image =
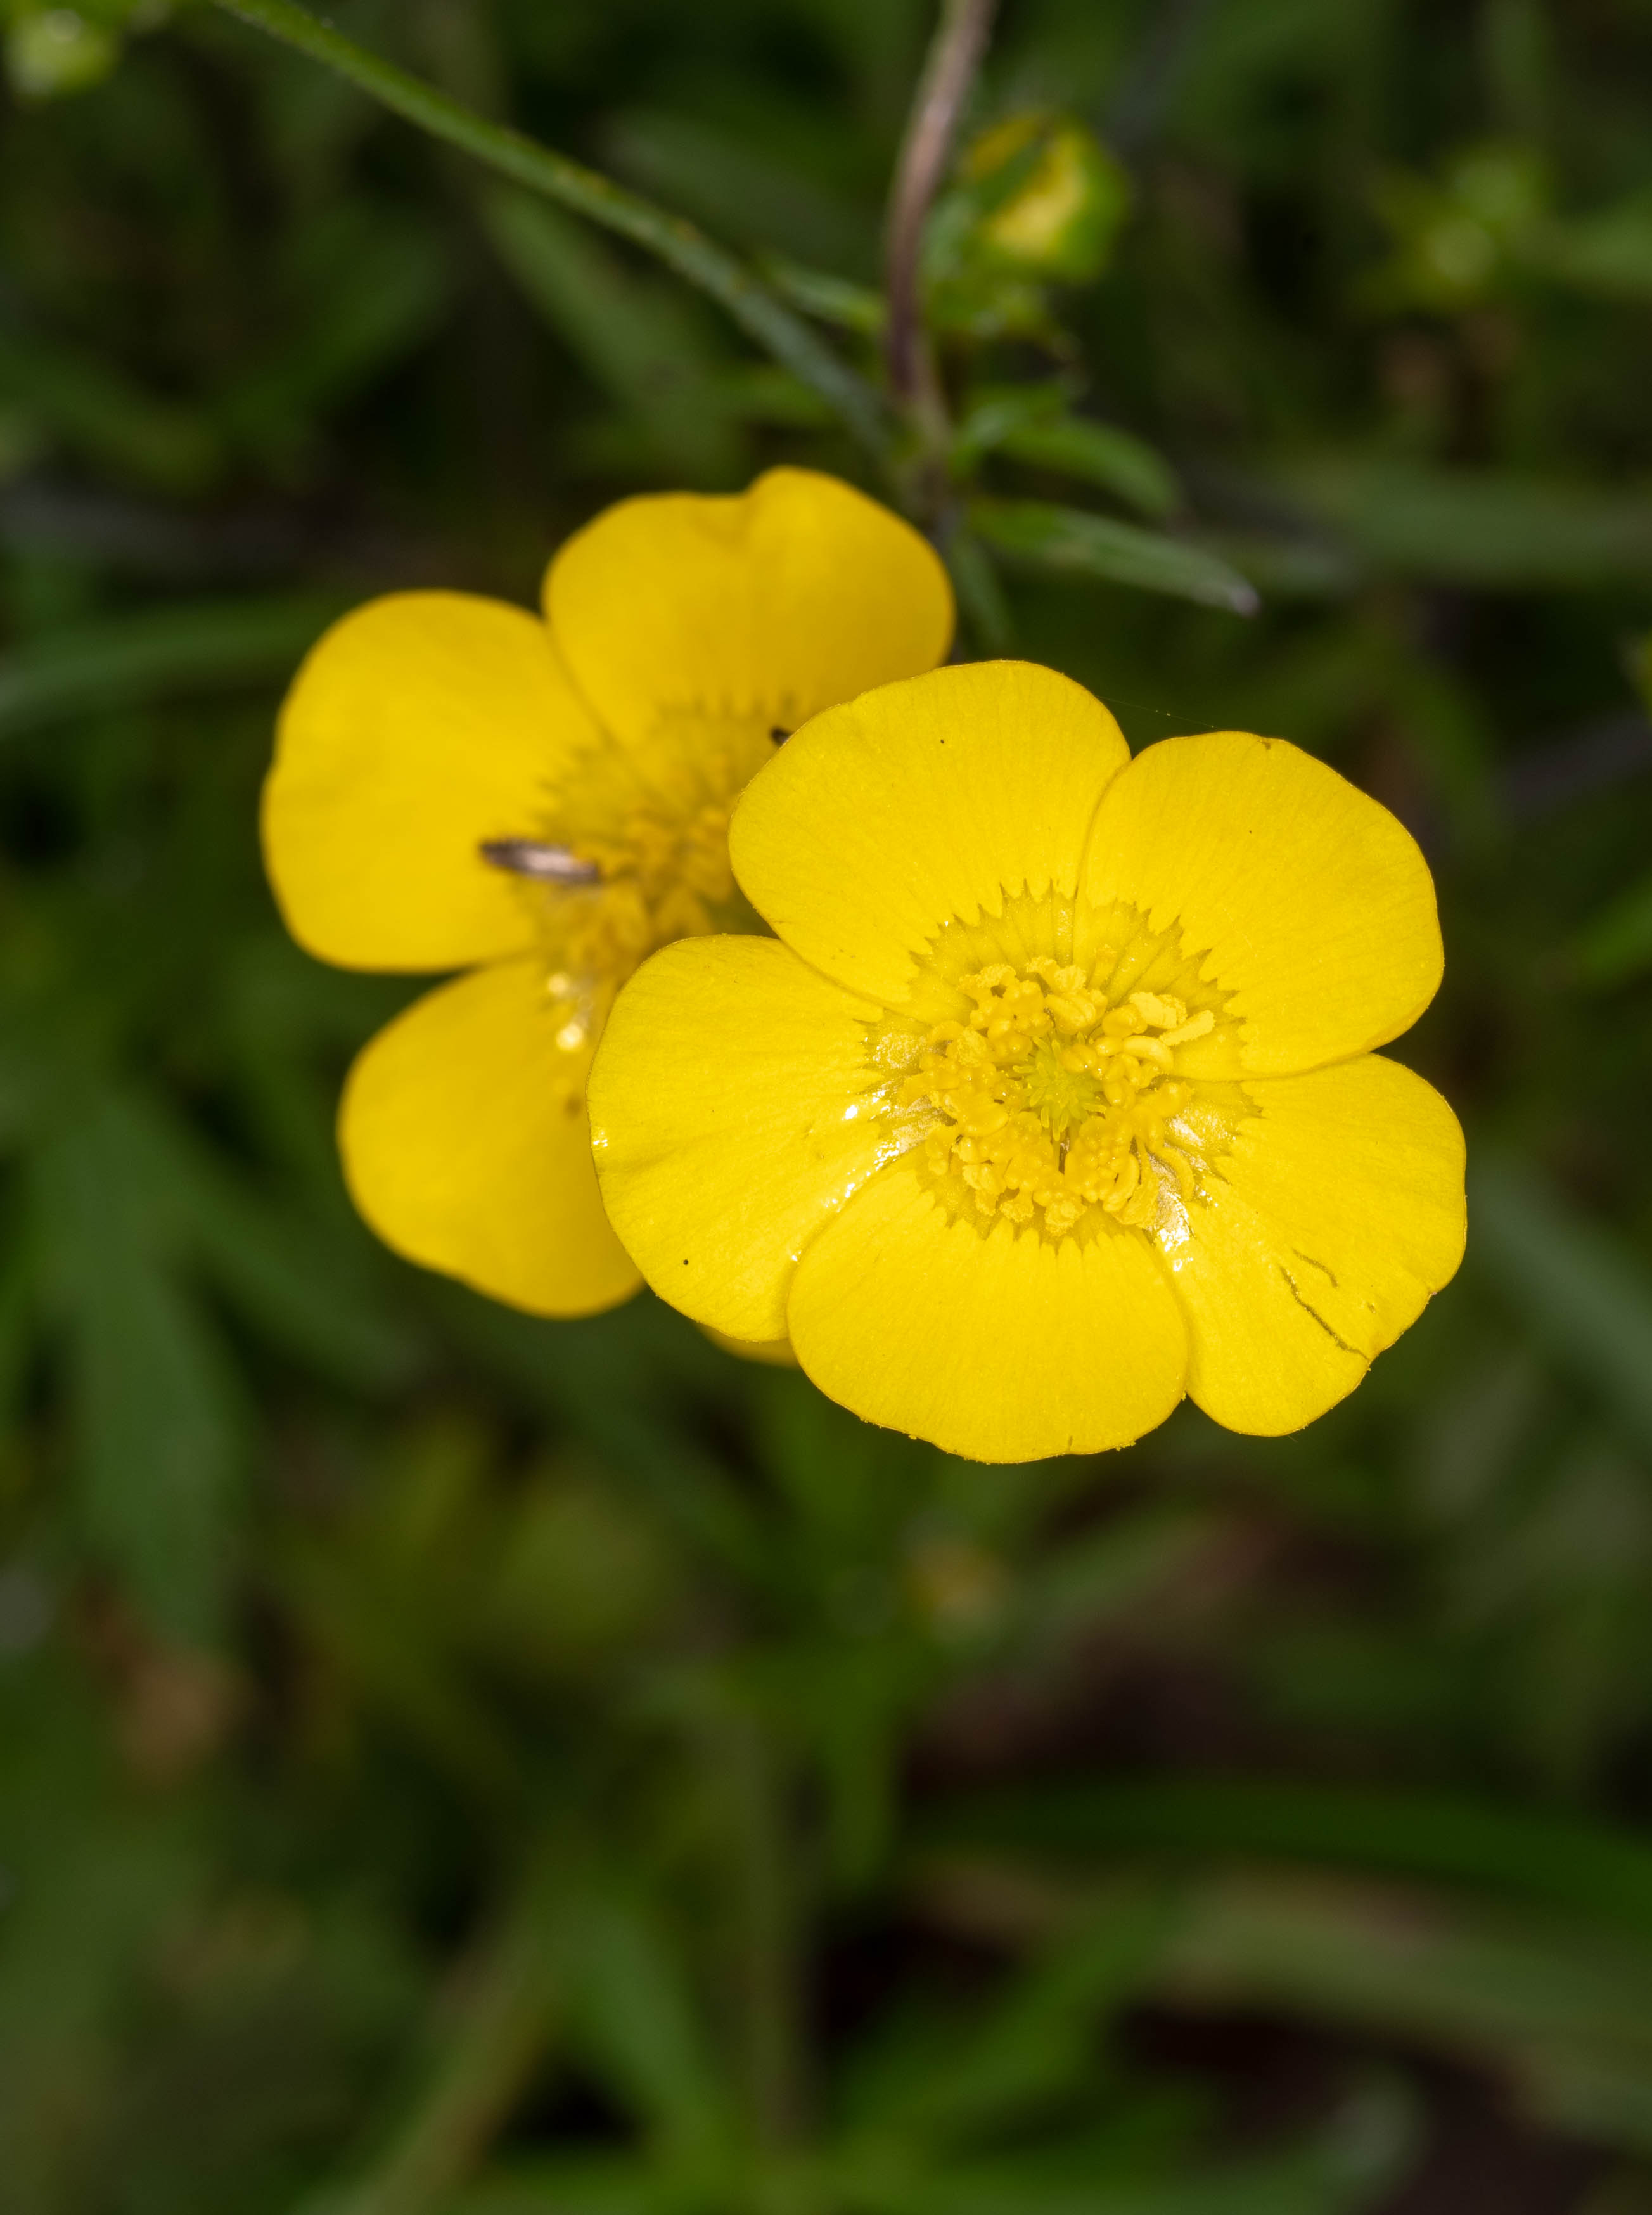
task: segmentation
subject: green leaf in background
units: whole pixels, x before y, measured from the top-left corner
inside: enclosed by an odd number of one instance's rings
[[[591,230],[525,193],[494,188],[479,201],[485,229],[500,258],[542,317],[574,351],[596,380],[643,426],[656,462],[698,482],[724,484],[740,474],[740,447],[715,385],[718,359],[692,306],[678,291],[636,274]]]
[[[1598,1929],[1481,1911],[1370,1883],[1237,1875],[1194,1891],[1155,1980],[1159,1991],[1207,2008],[1286,2007],[1351,2025],[1399,2027],[1448,2055],[1502,2061],[1528,2111],[1556,2125],[1652,2151],[1652,2104],[1646,2072],[1652,2061],[1652,1952]]]
[[[596,2065],[608,2091],[632,2112],[647,2134],[674,2160],[715,2158],[730,2133],[732,2102],[717,2073],[678,1953],[640,1900],[611,1892],[583,1894],[570,1913],[564,1952],[572,2034]]]
[[[973,2021],[948,2020],[914,2027],[918,2035],[895,2036],[880,2054],[875,2040],[857,2070],[848,2110],[857,2130],[881,2124],[937,2144],[964,2143],[1032,2120],[1096,2076],[1098,2034],[1139,1987],[1145,1965],[1160,1954],[1173,1906],[1151,1887],[1129,1885],[1062,1930],[1055,1942],[1038,1952],[993,2003]]]
[[[1060,384],[980,387],[973,396],[953,439],[953,465],[961,475],[971,474],[984,455],[997,451],[1013,459],[1093,485],[1115,494],[1157,520],[1171,513],[1181,502],[1181,490],[1173,469],[1152,448],[1121,427],[1069,414],[1066,390]]]
[[[1608,1920],[1652,1944],[1652,1847],[1631,1832],[1563,1815],[1447,1795],[1253,1778],[1164,1777],[1072,1784],[957,1803],[932,1817],[933,1834],[945,1843],[1007,1847],[1066,1861],[1142,1853],[1199,1863],[1230,1856],[1355,1866],[1490,1888]]]
[[[1254,588],[1228,564],[1203,549],[1109,518],[1035,501],[978,499],[968,506],[969,525],[984,541],[1001,552],[1038,567],[1183,598],[1242,615],[1255,615],[1260,604]]]
[[[1652,582],[1652,499],[1606,488],[1532,476],[1516,472],[1436,469],[1409,462],[1342,456],[1303,462],[1281,471],[1281,481],[1318,518],[1346,534],[1357,550],[1376,565],[1422,577],[1494,589],[1579,589],[1622,578]]]
[[[832,270],[871,267],[875,254],[875,224],[869,212],[788,163],[770,147],[759,147],[693,116],[636,107],[611,120],[605,132],[606,153],[615,171],[725,235]]]
[[[875,337],[883,331],[887,316],[881,294],[832,273],[799,264],[784,256],[771,255],[764,258],[764,271],[776,288],[790,304],[818,321],[864,337]]]
[[[1141,1992],[1218,2016],[1260,2009],[1399,2034],[1447,2057],[1502,2069],[1529,2114],[1551,2124],[1651,2151],[1652,1948],[1597,1922],[1497,1910],[1444,1893],[1301,1870],[1237,1870],[1189,1881],[1166,1921],[1163,1943],[1142,1960]],[[1021,1948],[1053,1948],[1084,1928],[1104,1879],[1057,1881],[995,1862],[937,1863],[926,1876],[926,1909],[943,1926]]]
[[[1181,489],[1173,469],[1147,444],[1111,423],[1093,423],[1084,416],[1060,416],[1051,423],[1026,423],[1006,436],[1000,451],[1037,469],[1051,469],[1058,476],[1072,476],[1104,492],[1112,492],[1146,515],[1163,519],[1181,505]]]
[[[777,359],[821,393],[863,449],[881,457],[888,446],[883,407],[876,392],[756,279],[751,269],[680,216],[660,208],[522,133],[492,122],[396,64],[353,42],[292,0],[218,0],[225,10],[325,65],[437,139],[458,147],[508,180],[645,248],[695,287],[719,302],[733,319]]]
[[[417,1342],[374,1296],[371,1268],[378,1256],[361,1243],[326,1236],[293,1212],[272,1204],[181,1125],[156,1111],[145,1133],[155,1181],[167,1190],[177,1214],[179,1247],[256,1328],[321,1375],[335,1377],[359,1392],[381,1394],[408,1380],[417,1362]],[[365,1250],[370,1270],[359,1266]]]
[[[282,680],[343,606],[341,599],[310,593],[167,605],[141,613],[55,630],[51,635],[0,653],[0,739],[145,699]]]
[[[247,0],[187,8],[141,44],[126,0],[0,0],[0,25],[51,17],[40,92],[123,58],[78,98],[11,100],[0,120],[0,2201],[6,2215],[1647,2215],[1652,2163],[1652,1078],[1639,891],[1652,851],[1645,726],[1628,712],[1624,652],[1652,619],[1647,414],[1652,15],[1628,1],[1475,0],[1443,40],[1426,10],[1290,0],[1003,9],[930,235],[930,347],[954,435],[882,400],[881,212],[928,34],[981,11],[850,0]],[[283,935],[259,865],[255,810],[283,686],[341,606],[411,585],[530,601],[547,546],[628,494],[739,484],[776,463],[841,470],[915,509],[952,566],[968,654],[1019,649],[1115,703],[1133,746],[1176,729],[1280,731],[1417,827],[1440,892],[1447,984],[1414,1044],[1464,1114],[1475,1171],[1468,1266],[1348,1402],[1288,1439],[1244,1439],[1188,1408],[1135,1449],[1016,1470],[964,1463],[857,1424],[796,1372],[752,1369],[650,1297],[566,1324],[511,1311],[384,1252],[350,1209],[334,1123],[352,1056],[422,987],[314,962]],[[664,193],[662,206],[552,150],[566,144]],[[1372,180],[1400,177],[1388,240],[1373,232]],[[961,174],[1006,117],[992,175]]]
[[[448,2194],[470,2174],[481,2151],[539,2067],[557,2027],[560,1997],[556,1966],[563,1917],[555,1869],[531,1857],[494,1922],[470,1948],[462,1990],[445,2023],[428,2024],[410,2095],[403,2098],[372,2159],[345,2179],[304,2198],[299,2215],[420,2215],[423,2210],[451,2205]]]
[[[1009,432],[999,449],[1012,459],[1089,483],[1114,494],[1155,519],[1170,515],[1180,503],[1180,488],[1173,469],[1149,445],[1119,427],[1075,416],[1064,416],[1050,421],[1029,423]]]
[[[67,447],[117,476],[174,494],[198,494],[214,481],[223,463],[220,438],[200,412],[139,389],[105,357],[0,324],[0,400],[24,408]]]
[[[118,1575],[155,1626],[187,1644],[207,1645],[221,1633],[245,1450],[239,1399],[217,1338],[180,1280],[175,1266],[175,1194],[157,1171],[143,1117],[118,1098],[99,1101],[51,1138],[34,1165],[37,1234],[49,1315],[65,1340],[77,1435],[77,1514],[90,1550]]]
[[[982,652],[989,655],[1004,653],[1013,636],[1013,620],[997,570],[980,537],[966,528],[955,531],[945,543],[945,558],[961,611]]]
[[[303,226],[282,279],[281,340],[273,351],[218,399],[213,413],[238,442],[268,451],[278,464],[304,445],[315,417],[383,376],[427,341],[451,306],[455,271],[445,242],[390,211],[357,204],[312,218]]]
[[[180,1929],[201,1890],[206,1857],[200,1824],[171,1796],[137,1789],[119,1773],[96,1704],[85,1686],[53,1684],[8,1655],[0,1681],[0,1841],[3,1841],[4,1904],[0,1914],[0,2041],[8,2060],[0,2076],[0,2157],[9,2204],[23,2210],[57,2208],[79,2194],[87,2173],[89,2129],[106,2108],[114,2063],[109,2027],[127,2018],[147,1979],[161,1932]]]
[[[1594,1389],[1627,1433],[1645,1450],[1652,1451],[1652,1279],[1635,1255],[1569,1206],[1535,1171],[1514,1158],[1482,1149],[1471,1163],[1469,1190],[1471,1253],[1478,1267],[1569,1371]]]

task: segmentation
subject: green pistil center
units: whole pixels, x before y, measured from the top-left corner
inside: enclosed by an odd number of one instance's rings
[[[1027,1102],[1053,1137],[1059,1137],[1096,1112],[1102,1103],[1102,1090],[1096,1078],[1086,1072],[1072,1071],[1064,1065],[1061,1046],[1050,1038],[1037,1041],[1029,1059],[1017,1072],[1024,1087]]]

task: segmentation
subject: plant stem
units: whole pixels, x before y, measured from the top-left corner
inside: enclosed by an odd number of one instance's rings
[[[517,1901],[469,1964],[464,1992],[446,2040],[409,2112],[370,2172],[341,2191],[304,2206],[300,2215],[420,2215],[445,2202],[479,2164],[542,2059],[552,2032],[555,2011],[550,1902],[544,1870],[536,1870]]]
[[[705,236],[697,226],[507,126],[488,121],[415,77],[357,45],[291,0],[214,0],[225,11],[323,64],[427,133],[461,149],[500,173],[642,247],[723,306],[741,328],[825,400],[863,448],[881,462],[887,456],[889,439],[879,396],[801,321],[771,293],[738,257]]]
[[[756,1718],[739,1717],[731,1733],[732,1776],[740,1847],[739,1862],[744,1940],[748,2085],[753,2121],[759,2138],[773,2152],[795,2144],[806,2122],[807,2076],[799,1876],[788,1810],[788,1780],[783,1762]]]
[[[888,306],[885,357],[891,391],[925,433],[927,416],[945,423],[940,393],[922,326],[918,293],[923,236],[928,212],[943,176],[960,118],[986,46],[997,0],[943,0],[942,14],[924,63],[900,152],[891,194],[886,240],[886,282]]]

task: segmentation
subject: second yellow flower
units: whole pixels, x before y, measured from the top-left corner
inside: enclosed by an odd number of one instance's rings
[[[729,808],[779,739],[826,707],[943,660],[952,635],[952,597],[939,559],[911,527],[844,484],[816,473],[777,469],[740,497],[643,496],[612,507],[563,546],[544,579],[544,620],[507,604],[452,592],[408,592],[375,601],[337,623],[310,655],[286,701],[262,815],[267,867],[292,935],[321,959],[365,970],[470,973],[421,998],[365,1048],[348,1078],[339,1130],[347,1179],[360,1211],[390,1245],[496,1297],[545,1315],[591,1313],[627,1297],[642,1279],[605,1222],[593,1169],[584,1098],[588,1061],[617,987],[649,951],[684,935],[763,928],[732,880],[726,845]]]

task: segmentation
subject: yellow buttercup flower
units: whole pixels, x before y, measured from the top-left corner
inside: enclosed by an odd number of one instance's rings
[[[350,1072],[340,1116],[341,1154],[356,1204],[383,1238],[402,1254],[529,1310],[562,1316],[595,1311],[626,1298],[642,1280],[605,1221],[593,1169],[584,1099],[587,1065],[617,987],[649,951],[682,935],[763,928],[733,883],[726,842],[729,811],[743,785],[795,727],[836,702],[933,666],[948,651],[954,611],[943,568],[924,540],[890,512],[832,477],[777,469],[739,497],[654,496],[622,501],[565,543],[544,580],[544,616],[464,593],[417,592],[373,601],[334,626],[304,662],[285,704],[262,813],[266,863],[289,928],[308,951],[347,967],[405,972],[468,971],[418,1001],[366,1046]]]
[[[1456,1269],[1464,1244],[1463,1140],[1450,1108],[1422,1078],[1370,1051],[1408,1028],[1437,990],[1442,956],[1430,875],[1413,839],[1386,810],[1291,745],[1236,732],[1167,739],[1132,759],[1112,716],[1083,689],[1044,668],[996,662],[943,668],[829,710],[808,726],[755,777],[734,813],[729,844],[736,879],[777,937],[703,937],[656,953],[621,992],[590,1081],[598,1171],[611,1222],[651,1284],[694,1318],[739,1339],[789,1339],[819,1387],[863,1416],[983,1461],[1122,1446],[1161,1421],[1185,1393],[1230,1428],[1270,1435],[1299,1427],[1345,1396]]]

